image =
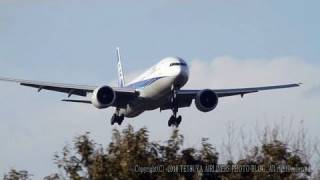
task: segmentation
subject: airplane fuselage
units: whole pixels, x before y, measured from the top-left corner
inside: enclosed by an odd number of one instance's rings
[[[149,69],[140,76],[128,84],[127,87],[135,89],[140,92],[140,96],[136,99],[127,105],[127,107],[120,109],[120,113],[126,117],[130,118],[135,117],[148,110],[153,110],[159,108],[171,98],[172,88],[179,89],[183,87],[188,81],[189,77],[189,68],[187,63],[183,59],[176,57],[170,57],[164,59],[154,66]]]

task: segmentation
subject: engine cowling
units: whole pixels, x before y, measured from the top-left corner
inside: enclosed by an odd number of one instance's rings
[[[195,100],[195,104],[198,110],[204,112],[208,112],[213,110],[217,107],[218,103],[218,97],[214,91],[207,89],[208,90],[203,90],[197,93]]]
[[[116,94],[112,87],[107,86],[103,86],[94,90],[92,97],[92,103],[96,108],[101,109],[109,107],[113,105],[116,99]]]

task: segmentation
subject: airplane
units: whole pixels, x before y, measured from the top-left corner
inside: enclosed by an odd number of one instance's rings
[[[186,61],[179,57],[166,57],[157,64],[153,66],[128,84],[125,81],[121,60],[120,51],[118,47],[116,50],[117,55],[118,75],[118,87],[112,87],[107,85],[99,86],[78,85],[26,80],[0,77],[0,81],[5,81],[18,83],[23,86],[37,88],[39,93],[42,90],[47,90],[59,92],[67,94],[68,99],[63,99],[64,102],[79,103],[90,104],[99,109],[114,107],[115,111],[111,119],[111,125],[117,124],[121,125],[125,118],[134,118],[146,111],[158,109],[162,110],[172,110],[172,115],[167,123],[169,127],[174,126],[178,128],[182,120],[181,114],[178,117],[178,110],[181,108],[190,107],[193,101],[197,109],[202,112],[209,112],[213,110],[217,107],[220,98],[230,96],[240,95],[242,97],[247,94],[261,91],[286,88],[298,87],[302,83],[260,87],[227,89],[181,89],[188,82],[189,76],[189,68]],[[73,95],[84,97],[90,97],[87,99],[69,99]]]

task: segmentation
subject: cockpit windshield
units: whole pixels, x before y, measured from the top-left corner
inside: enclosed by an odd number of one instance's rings
[[[170,66],[187,66],[187,64],[182,62],[180,63],[171,63]]]

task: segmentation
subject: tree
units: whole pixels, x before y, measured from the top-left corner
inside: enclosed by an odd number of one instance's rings
[[[149,133],[146,128],[142,128],[136,131],[130,125],[121,132],[115,129],[113,131],[112,140],[106,148],[103,147],[90,138],[90,132],[75,138],[71,146],[65,146],[61,153],[55,154],[55,162],[62,173],[49,176],[44,178],[46,180],[70,179],[75,180],[92,179],[96,180],[113,179],[178,179],[214,179],[218,180],[249,179],[300,179],[307,178],[311,175],[309,171],[293,171],[288,168],[297,168],[309,170],[310,165],[299,151],[295,148],[291,148],[286,144],[280,141],[275,138],[270,141],[265,141],[260,145],[254,146],[250,151],[246,152],[244,158],[237,161],[229,160],[225,166],[229,169],[223,172],[218,165],[219,161],[219,154],[214,146],[208,142],[208,139],[202,138],[201,148],[183,148],[184,139],[183,135],[179,133],[178,129],[174,129],[169,139],[164,144],[149,141]],[[5,176],[6,180],[17,179],[28,180],[31,175],[26,171],[17,171],[13,170]]]
[[[29,171],[21,170],[23,171],[18,171],[14,169],[12,169],[8,174],[4,175],[4,178],[2,179],[7,180],[30,180],[32,175],[27,172]]]

